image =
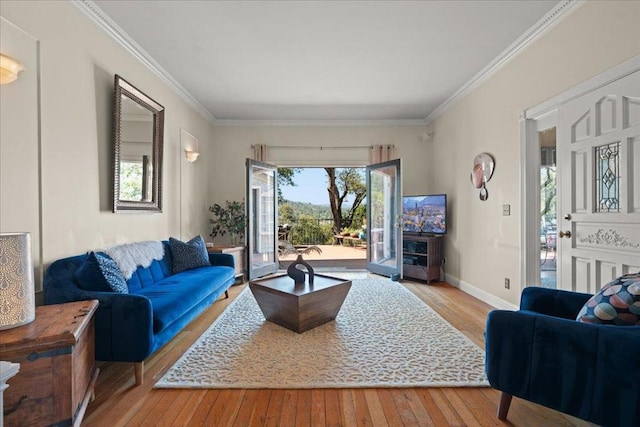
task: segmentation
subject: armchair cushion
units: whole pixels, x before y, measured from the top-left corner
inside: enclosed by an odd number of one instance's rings
[[[622,276],[603,286],[601,290],[591,298],[586,303],[578,314],[576,320],[585,323],[618,325],[619,326],[629,326],[640,325],[640,273]]]
[[[118,266],[112,259],[91,251],[74,275],[80,288],[87,291],[106,292],[128,293],[128,289],[127,284]]]
[[[210,266],[208,253],[205,242],[201,236],[197,236],[186,243],[172,237],[169,239],[169,243],[173,260],[173,273],[176,274],[186,270],[201,267]]]

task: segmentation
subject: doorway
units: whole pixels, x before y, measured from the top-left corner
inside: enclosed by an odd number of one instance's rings
[[[540,147],[540,201],[539,205],[540,219],[540,285],[545,288],[556,289],[557,285],[557,174],[556,149],[556,126],[540,131],[538,139]]]
[[[556,288],[591,293],[597,292],[603,284],[620,275],[640,269],[640,193],[633,184],[640,176],[640,159],[637,148],[640,132],[640,91],[640,57],[636,57],[537,106],[523,112],[521,121],[522,185],[521,213],[522,235],[521,258],[522,286],[541,285],[541,235],[542,225],[540,213],[542,152],[539,142],[543,130],[557,128],[557,196]]]
[[[278,169],[279,182],[278,199],[278,215],[279,269],[286,269],[290,263],[294,261],[298,252],[302,252],[306,261],[318,270],[364,270],[366,265],[366,234],[364,230],[366,223],[366,204],[365,167],[288,167]]]

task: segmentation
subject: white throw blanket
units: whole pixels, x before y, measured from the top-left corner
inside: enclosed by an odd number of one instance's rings
[[[153,260],[161,260],[164,255],[164,249],[161,241],[145,241],[119,245],[105,249],[105,252],[115,261],[122,272],[126,280],[130,279],[138,266],[146,267],[150,266]]]

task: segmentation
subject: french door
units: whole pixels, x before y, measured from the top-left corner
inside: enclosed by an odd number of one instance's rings
[[[367,240],[367,269],[376,274],[401,277],[402,271],[402,231],[400,219],[401,213],[401,178],[400,159],[368,166],[366,170],[367,198]],[[277,166],[246,159],[246,194],[248,275],[250,280],[269,274],[278,271],[277,245]]]
[[[558,244],[560,248],[559,281],[561,289],[591,293],[597,292],[603,284],[618,276],[640,270],[640,70],[628,75],[560,106],[558,110],[558,159],[559,167]]]
[[[246,193],[247,235],[247,260],[249,280],[257,278],[277,271],[278,267],[276,230],[277,224],[277,167],[247,158],[246,165]]]
[[[400,159],[366,166],[367,210],[367,256],[366,269],[374,273],[391,277],[394,276],[400,278],[402,274],[402,230],[400,217],[402,207],[401,164]]]

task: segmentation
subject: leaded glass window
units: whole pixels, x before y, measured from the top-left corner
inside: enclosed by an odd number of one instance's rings
[[[596,212],[620,212],[620,206],[619,202],[620,198],[619,192],[620,190],[620,161],[619,157],[620,143],[616,142],[606,145],[595,147],[596,191]]]

